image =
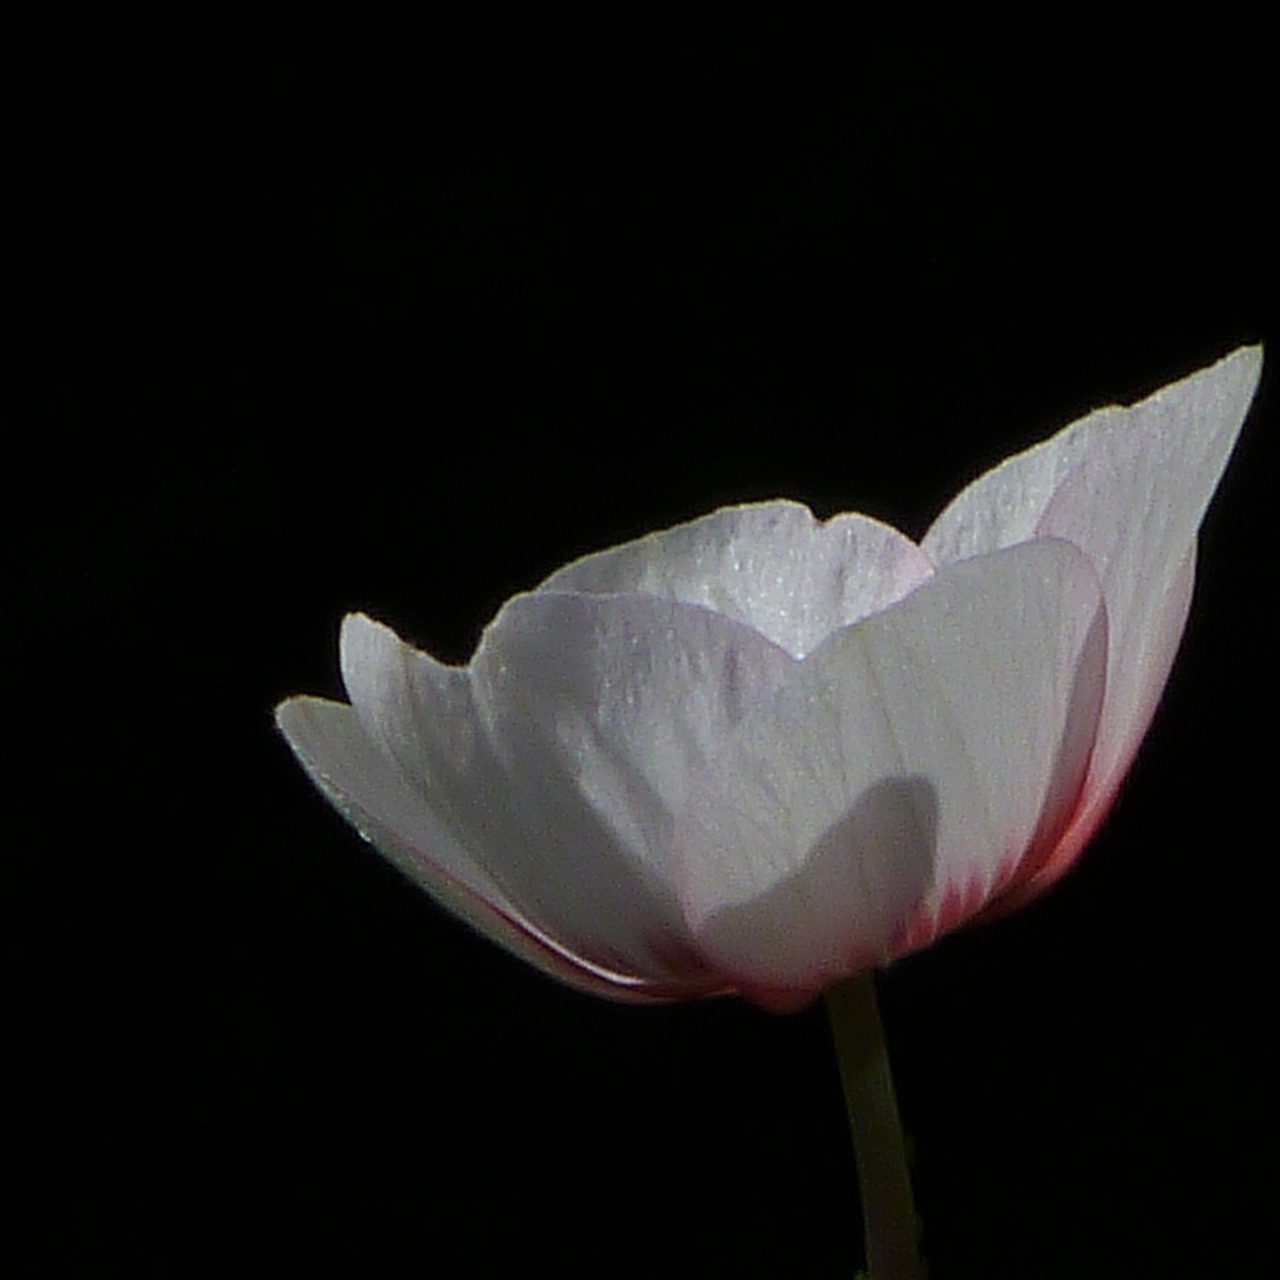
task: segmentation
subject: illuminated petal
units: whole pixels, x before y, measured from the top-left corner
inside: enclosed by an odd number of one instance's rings
[[[639,593],[706,606],[757,630],[795,657],[803,656],[834,631],[895,603],[929,577],[933,566],[921,549],[895,529],[863,515],[847,514],[819,524],[807,507],[795,502],[777,501],[723,509],[697,520],[576,561],[553,574],[538,590],[602,593]]]
[[[1009,460],[966,488],[937,520],[922,545],[938,565],[1033,538],[1056,536],[1078,545],[1096,566],[1106,600],[1110,634],[1106,699],[1079,828],[1036,878],[1042,889],[1065,870],[1106,810],[1146,731],[1170,671],[1189,609],[1197,531],[1239,432],[1260,375],[1261,348],[1246,348],[1128,408],[1111,407],[1096,411],[1039,446]]]
[[[509,900],[405,779],[387,756],[370,741],[349,705],[308,697],[294,697],[277,707],[276,722],[308,775],[347,820],[388,859],[443,906],[513,954],[559,980],[584,991],[616,999],[642,1001],[670,994],[637,974],[604,974],[578,959],[538,931]]]
[[[674,809],[684,801],[688,777],[762,689],[772,687],[793,661],[757,633],[703,609],[642,597],[595,597],[543,593],[515,598],[494,619],[469,669],[446,667],[401,642],[389,629],[357,615],[343,624],[343,677],[364,729],[416,789],[454,841],[537,929],[601,971],[634,974],[663,989],[707,989],[714,981],[694,952],[667,871]],[[438,862],[436,847],[424,844],[423,856]]]
[[[1067,542],[1044,540],[950,566],[897,606],[839,632],[799,665],[775,695],[749,713],[712,769],[699,777],[677,827],[678,878],[687,919],[700,948],[754,998],[778,1008],[798,1003],[840,978],[922,944],[977,910],[1040,842],[1055,840],[1073,812],[1086,771],[1103,692],[1107,624],[1096,577],[1088,560]]]

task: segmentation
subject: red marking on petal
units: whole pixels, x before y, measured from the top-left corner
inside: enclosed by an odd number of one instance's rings
[[[981,916],[982,921],[999,919],[1028,904],[1044,894],[1073,867],[1095,835],[1115,802],[1127,769],[1117,771],[1117,779],[1105,792],[1080,807],[1061,838],[1041,858],[1028,858],[1008,885]]]

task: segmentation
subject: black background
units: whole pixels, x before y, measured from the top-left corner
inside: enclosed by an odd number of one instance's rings
[[[1089,22],[1022,37],[887,21],[844,26],[793,8],[545,5],[522,23],[499,7],[439,5],[431,20],[352,18],[339,27],[183,9],[181,20],[61,19],[16,7],[2,47],[6,107],[3,394],[10,833],[3,862],[8,1091],[2,1144],[22,1188],[6,1202],[8,1275],[504,1275],[548,1265],[570,1276],[849,1275],[861,1248],[854,1170],[821,1009],[778,1019],[736,1002],[634,1010],[561,990],[449,920],[372,854],[317,797],[270,726],[271,706],[292,691],[337,694],[336,625],[345,610],[367,608],[443,658],[463,661],[497,605],[571,557],[732,501],[778,495],[881,516],[917,536],[965,479],[1099,403],[1137,397],[1245,342],[1277,337],[1273,80],[1250,32],[1189,29],[1132,42]],[[1112,821],[1060,891],[1012,920],[960,934],[892,969],[882,989],[934,1278],[1248,1275],[1275,1253],[1274,800],[1274,401],[1268,376],[1204,531],[1196,607],[1165,702]]]

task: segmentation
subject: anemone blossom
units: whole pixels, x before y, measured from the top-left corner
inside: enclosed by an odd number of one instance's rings
[[[787,500],[733,507],[571,563],[501,608],[466,667],[445,666],[363,615],[348,615],[341,628],[341,671],[350,704],[298,696],[279,705],[276,721],[310,778],[363,835],[438,902],[529,963],[586,992],[634,1002],[737,992],[770,1009],[797,1009],[827,987],[917,949],[964,922],[1009,910],[1041,894],[1071,866],[1105,815],[1148,727],[1176,652],[1191,600],[1197,530],[1238,435],[1261,370],[1261,349],[1248,347],[1132,406],[1102,408],[969,484],[918,543],[863,514],[817,521],[806,507]]]

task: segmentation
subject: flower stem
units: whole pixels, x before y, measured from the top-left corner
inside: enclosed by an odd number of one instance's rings
[[[903,1133],[872,978],[869,973],[828,990],[825,1000],[840,1068],[857,1167],[863,1214],[867,1269],[871,1280],[924,1280],[925,1272],[918,1248],[918,1231]]]

